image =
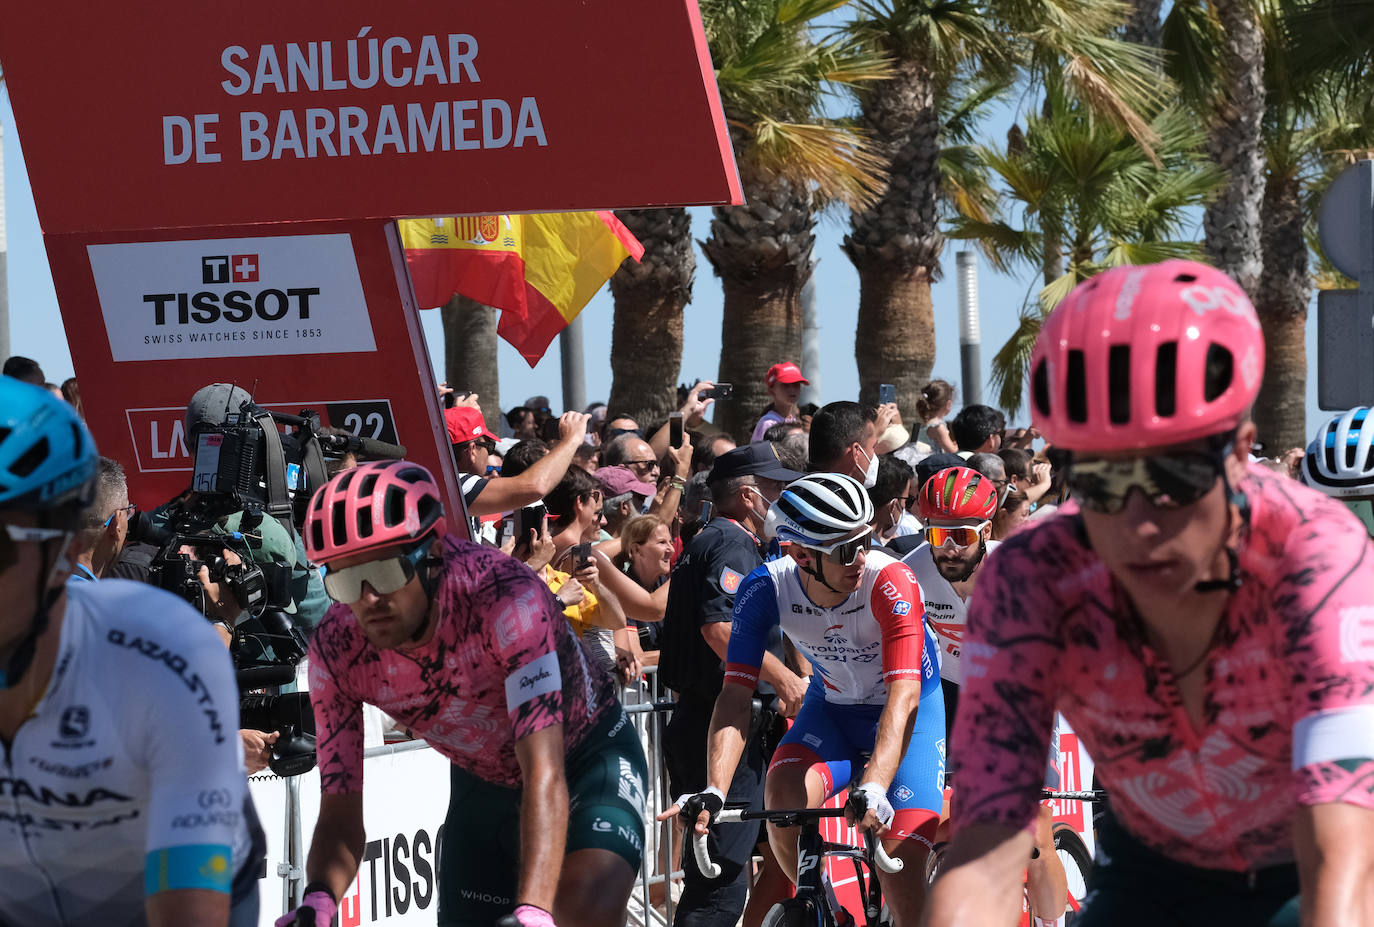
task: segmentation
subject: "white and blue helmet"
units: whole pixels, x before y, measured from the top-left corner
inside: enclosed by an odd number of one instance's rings
[[[862,484],[850,476],[833,473],[817,473],[808,475],[789,484],[769,509],[764,533],[781,541],[811,547],[827,547],[873,521],[874,511],[872,503]]]
[[[1303,482],[1329,495],[1338,498],[1374,497],[1374,411],[1367,407],[1356,407],[1333,417],[1322,426],[1308,446],[1302,462]]]

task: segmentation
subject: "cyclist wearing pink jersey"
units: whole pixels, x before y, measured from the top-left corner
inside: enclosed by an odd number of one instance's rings
[[[624,923],[629,895],[642,851],[646,767],[639,741],[616,697],[615,682],[583,650],[546,585],[524,565],[496,551],[447,534],[440,494],[428,470],[407,461],[385,461],[343,471],[314,493],[304,532],[310,559],[325,566],[325,588],[336,602],[315,632],[310,651],[310,689],[315,712],[322,797],[308,862],[303,906],[277,920],[277,927],[325,927],[356,873],[364,848],[362,702],[374,703],[452,762],[450,802],[439,874],[439,924],[510,927],[599,927]]]
[[[1019,915],[1019,890],[1055,708],[1067,718],[1096,762],[1096,775],[1111,798],[1098,827],[1098,857],[1076,927],[1297,923],[1299,888],[1304,927],[1374,925],[1374,551],[1362,525],[1339,503],[1247,461],[1256,430],[1245,416],[1263,377],[1264,345],[1257,316],[1245,294],[1224,274],[1194,262],[1170,261],[1155,266],[1114,268],[1078,286],[1046,320],[1031,359],[1033,424],[1056,446],[1073,452],[1068,481],[1077,504],[1010,538],[990,557],[969,615],[963,655],[965,678],[956,726],[955,841],[932,898],[930,924],[1011,925]]]
[[[708,737],[708,790],[677,802],[701,834],[719,808],[740,759],[768,634],[779,627],[816,670],[797,717],[775,753],[764,784],[768,808],[817,807],[855,780],[862,783],[850,796],[850,819],[884,839],[888,851],[906,862],[901,874],[883,877],[884,893],[898,927],[915,925],[925,896],[924,864],[943,804],[944,723],[935,638],[922,619],[921,592],[909,568],[871,545],[872,505],[862,485],[851,476],[815,472],[790,484],[769,510],[768,526],[791,555],[756,568],[743,582],[735,601],[724,687],[718,696]],[[797,830],[769,825],[770,843],[784,871],[795,878],[798,863]]]

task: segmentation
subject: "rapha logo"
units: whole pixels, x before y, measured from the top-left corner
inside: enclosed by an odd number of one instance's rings
[[[90,721],[90,715],[88,707],[83,705],[75,705],[65,709],[61,716],[59,726],[59,735],[66,740],[78,740],[84,738],[89,731]]]
[[[532,687],[541,681],[550,677],[550,672],[546,669],[542,669],[541,671],[531,676],[522,676],[519,685],[521,689]]]

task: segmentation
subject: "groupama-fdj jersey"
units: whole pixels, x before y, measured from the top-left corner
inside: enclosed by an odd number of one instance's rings
[[[5,751],[0,796],[0,925],[142,925],[145,921],[145,897],[165,890],[198,889],[244,894],[256,890],[256,826],[249,810],[238,725],[238,694],[228,651],[202,616],[177,597],[148,586],[120,580],[68,584],[66,608],[54,670],[44,693]]]
[[[1033,818],[1043,762],[1056,703],[1091,754],[1117,819],[1143,844],[1175,861],[1204,868],[1246,871],[1293,860],[1292,818],[1298,805],[1341,802],[1374,808],[1374,547],[1345,506],[1286,478],[1254,466],[1241,488],[1249,501],[1249,524],[1237,550],[1243,585],[1232,594],[1205,664],[1204,723],[1195,729],[1183,706],[1169,664],[1149,644],[1121,589],[1088,545],[1078,515],[1064,512],[1007,540],[984,569],[970,613],[963,654],[965,681],[956,726],[958,782],[955,824],[995,823],[1020,828]]]
[[[613,677],[591,664],[547,587],[526,566],[494,550],[448,535],[444,540],[444,567],[437,595],[437,627],[425,646],[409,650],[379,650],[370,645],[348,606],[333,605],[314,635],[310,650],[310,689],[316,718],[321,790],[333,794],[362,792],[363,771],[362,701],[375,705],[421,737],[458,767],[489,783],[517,787],[521,780],[514,742],[555,724],[562,724],[566,750],[573,752],[610,709],[619,710]]]
[[[796,563],[790,557],[761,565],[746,578],[736,598],[725,681],[751,688],[756,685],[768,632],[779,626],[816,669],[802,707],[775,754],[771,768],[802,761],[821,775],[829,795],[845,788],[874,747],[877,726],[891,680],[919,681],[920,699],[910,743],[889,788],[889,798],[896,813],[892,837],[930,839],[942,804],[945,724],[938,663],[938,645],[923,619],[922,592],[908,567],[883,552],[869,550],[859,586],[843,603],[826,609],[813,603],[803,589]]]
[[[912,570],[917,579],[922,592],[926,618],[941,645],[940,666],[942,678],[956,685],[961,685],[963,677],[960,659],[962,643],[967,619],[967,601],[959,596],[952,584],[941,575],[934,561],[929,543],[923,543],[902,559]],[[994,550],[1000,542],[986,541],[987,552]]]

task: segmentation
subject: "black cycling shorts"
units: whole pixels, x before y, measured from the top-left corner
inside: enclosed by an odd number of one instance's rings
[[[1299,884],[1296,864],[1274,866],[1249,873],[1206,869],[1180,863],[1159,854],[1136,839],[1108,811],[1097,818],[1097,848],[1083,906],[1073,922],[1074,927],[1156,927],[1162,923],[1182,927],[1298,927]]]
[[[439,926],[444,927],[487,927],[514,909],[518,875],[521,790],[488,783],[454,766],[451,770],[451,793],[439,866]],[[636,730],[620,705],[613,706],[567,759],[565,770],[570,801],[565,854],[587,849],[608,850],[622,857],[636,873],[641,864],[645,823],[647,767]]]

